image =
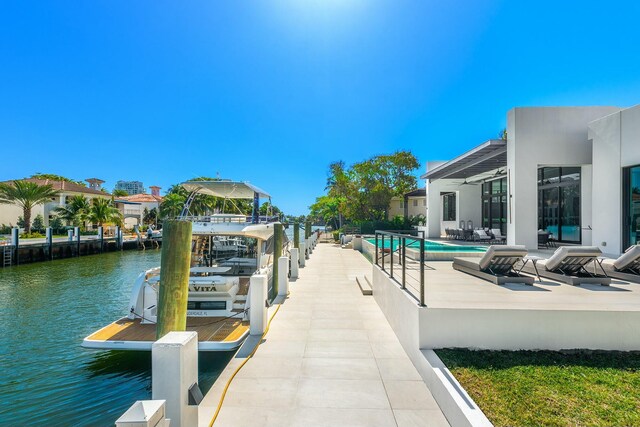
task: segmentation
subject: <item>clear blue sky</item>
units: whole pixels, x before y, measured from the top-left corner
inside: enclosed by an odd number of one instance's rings
[[[55,1],[4,1],[0,13],[0,180],[19,178],[38,172],[51,172],[79,179],[96,176],[105,180],[110,190],[118,179],[139,180],[164,187],[201,174],[250,181],[273,193],[274,203],[289,213],[302,214],[324,188],[328,163],[337,159],[350,163],[399,149],[411,149],[421,161],[449,158],[494,136],[505,126],[507,110],[515,106],[544,105],[631,105],[640,103],[640,7],[637,2],[493,1],[378,0],[200,1]]]

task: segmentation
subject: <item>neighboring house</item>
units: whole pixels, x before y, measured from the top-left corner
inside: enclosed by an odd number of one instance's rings
[[[152,194],[137,194],[119,198],[115,200],[116,206],[123,214],[125,227],[130,228],[136,225],[143,225],[144,210],[150,211],[155,208],[158,211],[163,198],[159,193],[161,188],[156,186],[150,186]]]
[[[115,186],[115,190],[122,190],[126,191],[128,195],[145,194],[145,189],[143,183],[139,181],[128,181],[118,180]]]
[[[507,243],[524,245],[529,249],[538,249],[538,229],[548,230],[561,243],[599,246],[604,253],[618,255],[631,245],[640,243],[640,105],[626,109],[615,107],[549,107],[515,108],[507,113],[507,140],[489,140],[448,162],[428,162],[425,175],[427,198],[427,237],[440,237],[447,227],[460,227],[462,221],[475,227],[496,228],[507,234]]]
[[[407,193],[403,196],[397,196],[392,198],[389,206],[388,215],[388,219],[390,220],[397,216],[402,216],[408,219],[419,215],[426,216],[426,192],[424,188],[420,189],[417,189]]]
[[[33,208],[31,216],[32,220],[39,214],[43,216],[44,220],[44,225],[48,227],[50,219],[55,215],[55,208],[65,205],[68,199],[77,195],[81,195],[89,199],[96,198],[111,198],[111,195],[95,188],[91,188],[72,182],[29,178],[20,181],[25,181],[34,182],[40,185],[51,185],[54,189],[59,191],[59,195],[47,203],[38,205]],[[11,225],[15,226],[19,217],[23,215],[22,208],[16,204],[9,205],[7,204],[0,204],[0,224]],[[5,181],[6,184],[14,181],[12,181]]]

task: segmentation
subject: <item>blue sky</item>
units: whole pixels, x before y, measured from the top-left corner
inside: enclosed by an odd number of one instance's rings
[[[515,106],[546,105],[632,105],[640,103],[640,34],[637,30],[640,6],[637,2],[553,1],[312,0],[250,1],[91,1],[3,1],[0,18],[0,180],[19,178],[38,172],[51,172],[79,179],[96,176],[105,180],[110,190],[118,179],[138,180],[167,189],[171,184],[202,175],[251,181],[272,193],[275,204],[292,214],[302,214],[324,188],[328,163],[337,159],[350,163],[399,149],[411,149],[423,164],[428,160],[448,159],[496,135],[505,126],[507,110]]]

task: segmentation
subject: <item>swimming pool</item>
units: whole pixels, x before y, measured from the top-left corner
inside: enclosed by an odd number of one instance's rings
[[[462,252],[467,253],[481,253],[486,252],[487,248],[483,246],[462,245],[448,244],[427,240],[425,242],[425,248],[426,252],[433,252],[456,253]],[[410,248],[419,249],[420,244],[419,241],[414,241],[406,245]],[[389,249],[390,240],[387,235],[384,242],[384,247]],[[394,238],[393,246],[392,250],[396,250],[398,243],[398,239]],[[368,238],[367,241],[375,245],[375,238]],[[379,239],[379,244],[383,243]]]

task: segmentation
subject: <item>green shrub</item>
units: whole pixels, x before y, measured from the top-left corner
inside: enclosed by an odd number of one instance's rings
[[[331,234],[333,234],[334,241],[339,241],[339,237],[340,233],[339,231],[335,231]]]
[[[31,238],[44,238],[45,236],[45,235],[38,232],[32,232],[28,233],[24,233],[20,235],[20,238],[28,239]]]

